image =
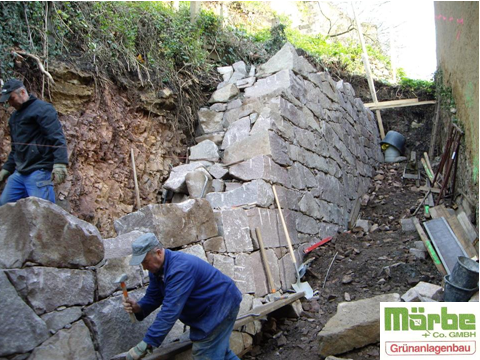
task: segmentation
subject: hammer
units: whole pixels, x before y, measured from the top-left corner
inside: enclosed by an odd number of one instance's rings
[[[123,291],[123,297],[125,301],[128,297],[128,294],[125,282],[128,280],[128,275],[124,273],[120,276],[117,279],[114,283],[117,284],[119,283]],[[135,315],[133,313],[129,313],[130,318],[132,323],[135,323],[136,321]]]

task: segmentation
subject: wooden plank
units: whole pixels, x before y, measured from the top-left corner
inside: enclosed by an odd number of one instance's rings
[[[244,314],[238,317],[234,325],[234,329],[237,329],[272,312],[305,296],[304,291],[299,293],[291,294],[282,299],[259,306]],[[147,360],[164,360],[171,359],[176,355],[189,350],[192,346],[192,341],[184,341],[182,342],[176,342],[157,348],[149,355],[142,359]],[[127,353],[115,355],[111,360],[125,360]]]
[[[429,168],[426,161],[422,158],[421,157],[421,162],[428,177],[431,182],[433,182],[434,178],[434,175]]]
[[[365,103],[364,106],[368,108],[370,108],[374,106],[387,106],[392,105],[411,104],[417,103],[420,101],[416,98],[412,99],[405,99],[397,100],[385,101],[374,103],[376,102],[370,103]]]
[[[457,218],[465,231],[468,240],[472,243],[477,239],[478,239],[478,234],[466,215],[465,211],[461,211],[457,216]]]
[[[458,240],[468,256],[469,257],[473,257],[478,255],[476,249],[469,240],[468,241],[469,237],[460,223],[457,217],[453,214],[448,211],[443,204],[434,207],[429,209],[432,214],[432,217],[444,217],[448,223]],[[435,212],[436,216],[434,214]]]
[[[412,106],[418,106],[434,104],[437,102],[433,100],[429,101],[423,101],[416,103],[407,104],[393,105],[388,105],[384,106],[378,105],[380,106],[375,105],[371,106],[370,109],[371,110],[379,110],[391,108],[396,108]]]
[[[425,192],[431,191],[433,193],[440,193],[440,188],[434,187],[433,188],[426,186],[421,186],[417,189],[420,191]]]
[[[435,265],[437,269],[441,274],[446,275],[447,273],[444,266],[442,264],[426,233],[424,231],[420,223],[419,222],[418,218],[414,218],[413,221],[419,235]]]

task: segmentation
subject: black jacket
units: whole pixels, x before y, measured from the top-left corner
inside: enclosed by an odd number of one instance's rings
[[[29,99],[23,104],[20,109],[14,112],[9,119],[9,124],[12,143],[11,146],[11,151],[6,162],[3,166],[4,169],[12,173],[16,170],[23,174],[28,174],[36,170],[41,169],[52,170],[54,164],[64,164],[68,165],[68,157],[65,137],[55,109],[51,104],[38,99],[34,96],[30,95]]]

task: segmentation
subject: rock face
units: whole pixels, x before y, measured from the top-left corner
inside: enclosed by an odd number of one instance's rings
[[[69,214],[58,206],[46,200],[35,198],[26,198],[14,203],[8,203],[0,208],[0,217],[2,221],[0,225],[0,245],[2,249],[0,253],[0,268],[20,268],[28,261],[45,266],[68,268],[75,268],[95,265],[103,259],[104,250],[99,231],[92,225]]]
[[[400,302],[400,294],[386,294],[353,302],[346,302],[338,304],[337,313],[327,323],[318,336],[320,343],[320,355],[324,356],[340,354],[370,344],[380,342],[380,302]]]
[[[165,248],[177,247],[190,244],[198,241],[207,239],[218,235],[218,230],[215,223],[212,210],[208,202],[203,199],[196,199],[177,204],[153,205],[149,205],[136,212],[119,219],[115,223],[115,228],[119,234],[123,234],[135,230],[146,232],[153,232]]]

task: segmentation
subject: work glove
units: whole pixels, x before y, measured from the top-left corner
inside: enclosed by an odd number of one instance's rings
[[[51,181],[56,185],[63,183],[65,181],[67,174],[67,168],[65,164],[54,164],[52,172]]]
[[[0,170],[0,183],[4,182],[7,178],[11,175],[10,172],[4,169]]]
[[[151,352],[152,347],[147,344],[146,342],[142,341],[139,343],[134,347],[129,350],[126,357],[127,360],[136,360],[144,358],[147,354]]]

